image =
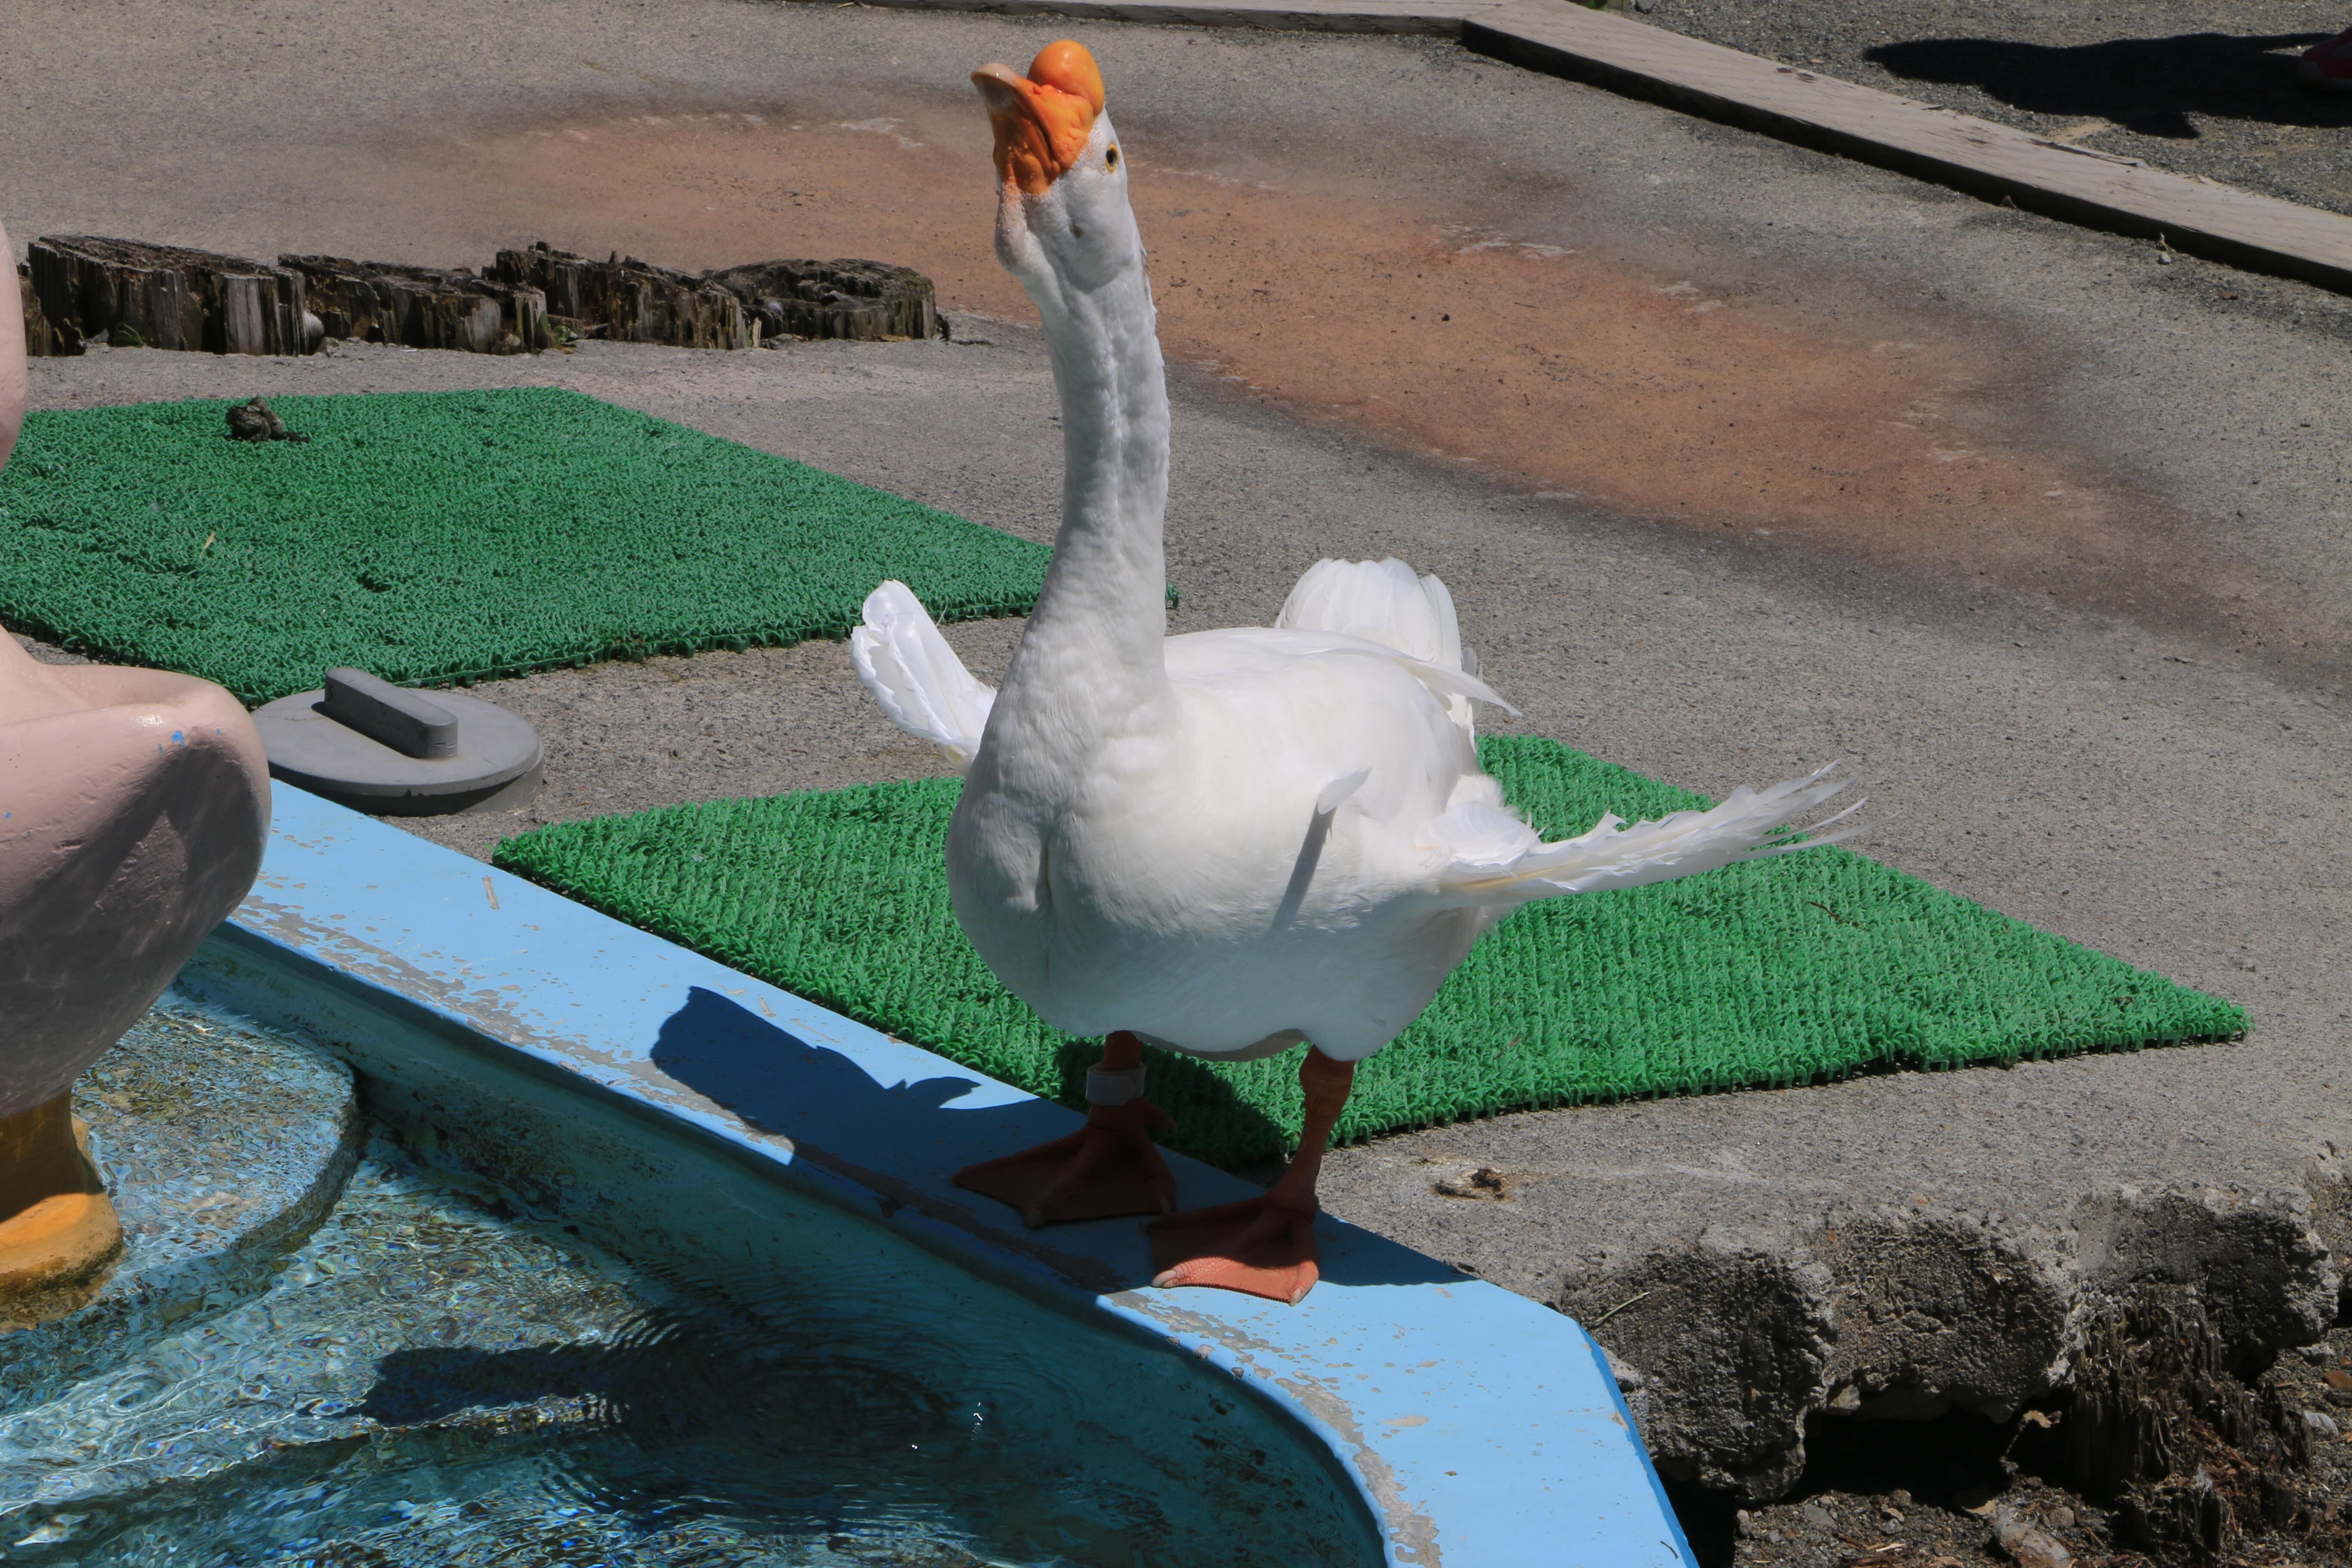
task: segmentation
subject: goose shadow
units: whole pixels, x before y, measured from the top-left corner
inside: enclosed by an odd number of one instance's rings
[[[2243,36],[2205,33],[2158,38],[2128,38],[2076,46],[2051,46],[1988,38],[1917,39],[1874,47],[1863,56],[1903,79],[1977,88],[2010,108],[2042,114],[2105,119],[2133,133],[2170,140],[2197,140],[2201,135],[2189,115],[2284,126],[2331,128],[2352,126],[2352,99],[2309,90],[2295,77],[2296,58],[2277,51],[2305,48],[2332,36],[2319,33]]]
[[[890,1454],[935,1426],[925,1382],[903,1367],[863,1358],[848,1368],[827,1348],[829,1324],[786,1325],[716,1305],[647,1312],[608,1338],[524,1347],[409,1346],[379,1357],[373,1383],[355,1413],[391,1426],[431,1426],[472,1413],[551,1402],[571,1405],[570,1417],[593,1428],[621,1429],[648,1450],[695,1443],[711,1436],[758,1428],[825,1447]]]
[[[696,985],[659,1030],[650,1058],[664,1074],[761,1131],[790,1139],[803,1156],[881,1190],[954,1196],[983,1218],[1018,1230],[1011,1209],[952,1187],[952,1173],[965,1166],[1061,1137],[1078,1126],[1078,1113],[1048,1100],[1006,1098],[1003,1085],[962,1069],[886,1085],[845,1052],[815,1044],[717,990]],[[1460,1283],[1456,1270],[1381,1237],[1327,1219],[1319,1230],[1324,1279],[1347,1286],[1393,1286]],[[1116,1272],[1115,1289],[1146,1285],[1151,1271],[1138,1222],[1114,1220],[1051,1227],[1034,1234],[1042,1246],[1101,1260]],[[1186,1207],[1226,1202],[1259,1191],[1243,1180],[1181,1157],[1172,1161]],[[1169,1107],[1178,1116],[1234,1100],[1231,1085],[1192,1060],[1167,1054],[1166,1062],[1183,1066]],[[1066,1079],[1094,1058],[1082,1046],[1065,1047],[1056,1061]],[[1257,1118],[1277,1149],[1281,1133],[1259,1112],[1234,1105]]]
[[[927,1375],[887,1355],[844,1353],[841,1323],[822,1313],[784,1321],[714,1302],[648,1311],[609,1337],[527,1347],[408,1346],[381,1355],[356,1414],[414,1435],[404,1463],[430,1469],[464,1468],[515,1440],[564,1455],[553,1465],[591,1486],[601,1510],[666,1521],[693,1516],[759,1519],[766,1527],[831,1529],[856,1514],[859,1485],[895,1487],[936,1472],[940,1457],[950,1457],[962,1486],[1017,1486],[1003,1459],[972,1447],[972,1398],[957,1396],[959,1364],[933,1346]]]

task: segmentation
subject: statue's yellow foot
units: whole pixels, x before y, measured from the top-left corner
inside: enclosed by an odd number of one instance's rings
[[[88,1151],[85,1127],[71,1116],[69,1093],[0,1121],[0,1327],[20,1327],[64,1315],[83,1304],[100,1284],[123,1246],[121,1226]]]

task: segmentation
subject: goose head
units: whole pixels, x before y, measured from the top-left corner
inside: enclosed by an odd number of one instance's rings
[[[1066,291],[1091,293],[1143,265],[1143,247],[1129,201],[1127,162],[1107,111],[1102,77],[1089,52],[1073,40],[1059,40],[1042,48],[1024,75],[994,62],[971,74],[986,103],[995,135],[994,163],[1000,179],[995,245],[1001,261],[1044,310],[1062,300]]]

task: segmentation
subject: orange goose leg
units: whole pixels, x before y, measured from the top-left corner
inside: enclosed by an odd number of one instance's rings
[[[952,1177],[958,1185],[999,1200],[1016,1209],[1030,1228],[1050,1224],[1143,1215],[1169,1215],[1175,1209],[1176,1182],[1150,1136],[1150,1128],[1171,1125],[1168,1115],[1139,1096],[1118,1105],[1093,1104],[1084,1129],[1038,1147],[967,1167]],[[1118,1073],[1142,1068],[1142,1040],[1131,1033],[1118,1031],[1108,1036],[1101,1071]]]
[[[1318,1255],[1311,1231],[1318,1208],[1315,1187],[1325,1149],[1351,1087],[1355,1064],[1333,1060],[1311,1046],[1299,1071],[1306,1100],[1305,1123],[1298,1150],[1280,1181],[1260,1197],[1168,1216],[1150,1225],[1158,1287],[1193,1285],[1225,1289],[1297,1305],[1318,1279]]]

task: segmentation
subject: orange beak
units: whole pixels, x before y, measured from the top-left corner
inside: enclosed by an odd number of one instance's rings
[[[1073,40],[1060,40],[1040,50],[1025,77],[997,62],[973,71],[971,79],[986,101],[995,138],[994,161],[1000,178],[1029,195],[1042,194],[1079,159],[1106,99],[1101,76],[1089,52]]]

